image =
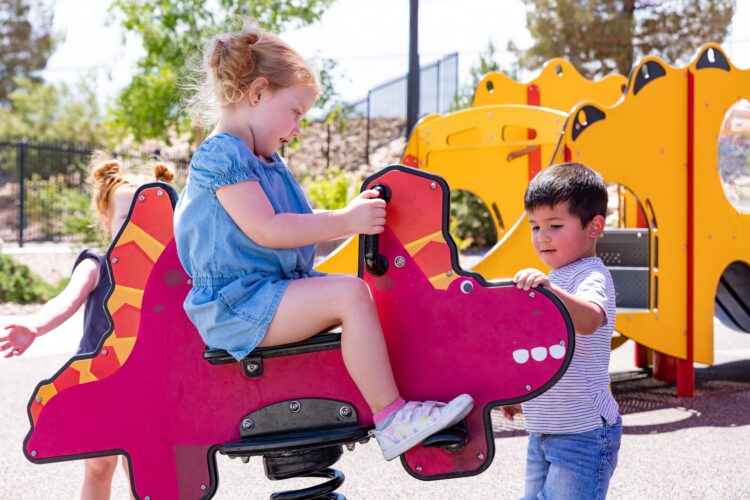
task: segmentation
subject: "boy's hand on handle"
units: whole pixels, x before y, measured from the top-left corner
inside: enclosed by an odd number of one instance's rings
[[[517,287],[524,290],[529,290],[530,288],[534,288],[540,285],[548,287],[550,286],[550,282],[548,276],[537,269],[531,268],[526,268],[517,272],[513,279],[514,283],[516,283]]]
[[[386,219],[386,203],[383,199],[379,198],[379,192],[375,190],[365,190],[356,197],[343,209],[348,225],[350,232],[354,234],[378,234],[384,231]]]
[[[500,409],[502,416],[508,420],[513,421],[516,414],[523,413],[521,404],[513,404],[515,405],[501,406]]]
[[[4,342],[0,347],[0,353],[10,350],[4,357],[9,358],[13,356],[19,356],[23,354],[33,342],[38,335],[37,329],[33,326],[17,323],[4,326],[4,330],[11,330],[7,335],[0,337],[0,342]]]

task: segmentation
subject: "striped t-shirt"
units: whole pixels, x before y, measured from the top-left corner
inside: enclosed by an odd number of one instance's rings
[[[608,370],[612,337],[616,314],[614,285],[609,272],[599,257],[587,257],[550,272],[549,277],[552,284],[580,298],[598,305],[604,313],[602,325],[592,334],[576,334],[574,352],[571,363],[562,378],[546,392],[522,405],[527,432],[554,434],[587,432],[602,426],[601,416],[610,424],[616,423],[619,413],[619,408],[609,389],[610,380]]]

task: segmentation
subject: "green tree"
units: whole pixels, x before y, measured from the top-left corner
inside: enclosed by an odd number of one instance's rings
[[[15,79],[20,77],[30,79],[37,82],[42,80],[34,73],[45,68],[48,60],[59,40],[52,32],[53,14],[52,10],[42,0],[4,0],[0,5],[0,104],[5,103],[10,93],[15,87]]]
[[[601,76],[615,71],[628,76],[636,60],[646,55],[655,54],[674,64],[680,62],[691,56],[700,45],[710,41],[720,42],[724,39],[736,8],[736,0],[523,0],[528,7],[527,25],[535,42],[528,50],[520,50],[511,43],[508,47],[519,56],[521,64],[528,69],[536,69],[553,56],[566,58],[588,77]]]
[[[138,34],[141,38],[146,54],[138,63],[138,73],[118,97],[115,106],[110,110],[109,121],[124,132],[133,134],[136,139],[163,137],[171,127],[176,127],[179,132],[191,129],[187,117],[180,112],[178,82],[186,62],[202,51],[203,43],[219,32],[237,29],[237,19],[254,17],[264,29],[276,32],[307,25],[319,19],[334,0],[206,0],[114,0],[110,8],[115,20],[121,21],[125,31]]]
[[[94,77],[84,77],[72,87],[66,84],[56,85],[34,82],[28,79],[18,78],[14,80],[15,89],[8,96],[7,105],[0,108],[0,137],[16,137],[47,141],[66,141],[96,144],[101,143],[104,131],[100,123]]]

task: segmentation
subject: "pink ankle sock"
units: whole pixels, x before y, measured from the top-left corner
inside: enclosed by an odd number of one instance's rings
[[[372,416],[374,417],[374,422],[377,426],[386,419],[397,411],[406,404],[403,398],[399,397],[399,398]]]

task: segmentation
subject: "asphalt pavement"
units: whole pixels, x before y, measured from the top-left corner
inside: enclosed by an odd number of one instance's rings
[[[750,461],[750,335],[737,332],[716,321],[716,364],[711,367],[696,366],[696,398],[676,398],[674,384],[629,377],[628,370],[632,370],[633,346],[631,341],[613,352],[611,368],[617,380],[613,388],[623,414],[624,433],[618,466],[611,483],[609,499],[725,499],[750,498],[750,476],[747,472]],[[0,434],[0,498],[69,499],[79,497],[83,466],[77,461],[40,465],[30,464],[21,453],[22,440],[30,428],[25,408],[36,384],[54,373],[75,350],[81,319],[79,315],[64,328],[39,339],[23,357],[0,361],[0,420],[3,424]],[[473,498],[512,499],[522,495],[526,436],[517,423],[511,424],[494,414],[496,455],[490,468],[481,475],[464,479],[422,482],[408,476],[398,461],[384,462],[374,443],[358,445],[353,452],[346,451],[335,467],[346,474],[346,481],[339,491],[352,500]],[[296,480],[273,482],[264,477],[261,458],[254,458],[248,464],[218,456],[219,487],[216,499],[266,499],[272,492],[314,484],[321,480]],[[113,483],[113,499],[129,499],[128,484],[123,470],[118,470]],[[0,325],[10,318],[0,317]]]

